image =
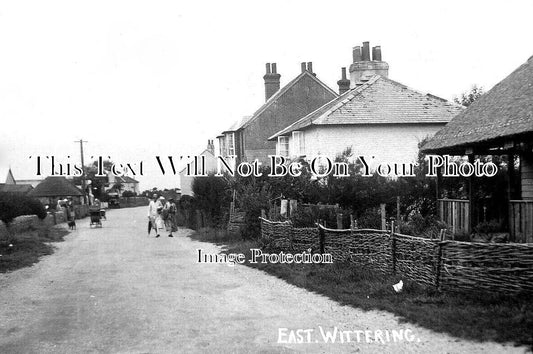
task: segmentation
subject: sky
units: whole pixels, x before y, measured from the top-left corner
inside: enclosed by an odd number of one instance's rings
[[[116,163],[143,163],[144,176],[135,176],[141,183],[140,189],[179,187],[178,176],[162,176],[154,156],[185,156],[200,154],[210,140],[243,116],[250,115],[264,103],[264,84],[265,62],[276,62],[282,86],[300,73],[300,61],[312,62],[316,76],[337,92],[342,67],[349,67],[352,60],[352,48],[366,41],[381,46],[383,60],[389,63],[389,77],[417,90],[450,99],[478,84],[488,90],[533,55],[531,20],[533,1],[378,1],[196,1],[0,1],[0,183],[10,166],[16,179],[37,179],[36,156],[54,156],[58,162],[80,165],[79,139],[83,139],[86,164],[94,156],[110,157]],[[43,174],[50,170],[49,165],[43,165]]]

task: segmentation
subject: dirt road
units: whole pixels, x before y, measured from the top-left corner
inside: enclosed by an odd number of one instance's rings
[[[117,353],[277,353],[308,352],[314,353],[369,352],[480,352],[523,352],[523,349],[491,343],[476,343],[459,340],[409,324],[400,324],[394,316],[388,313],[373,311],[368,312],[340,305],[326,298],[295,287],[260,271],[239,265],[232,267],[225,264],[197,264],[197,249],[201,248],[206,253],[218,253],[219,247],[194,241],[185,236],[190,232],[182,229],[174,238],[147,238],[145,208],[111,210],[101,229],[89,229],[88,220],[78,220],[77,231],[72,232],[53,254],[32,267],[0,275],[0,353],[79,353],[94,352]],[[336,331],[334,344],[328,336]]]

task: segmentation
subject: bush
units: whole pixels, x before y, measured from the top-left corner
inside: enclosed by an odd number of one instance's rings
[[[225,211],[227,210],[230,203],[231,197],[228,181],[223,177],[216,176],[212,174],[206,177],[196,177],[193,181],[192,188],[194,195],[193,201],[190,206],[203,211],[208,223],[203,226],[213,227],[222,226],[224,222]]]
[[[42,219],[46,218],[47,212],[41,202],[36,199],[16,193],[0,193],[0,219],[7,225],[12,222],[14,218],[23,215],[35,215]]]
[[[133,197],[137,196],[137,193],[130,191],[125,191],[122,193],[122,197]]]
[[[438,238],[441,229],[450,229],[444,222],[440,221],[437,217],[433,215],[425,216],[419,213],[411,213],[409,216],[408,221],[400,224],[400,233],[408,235],[430,238]]]

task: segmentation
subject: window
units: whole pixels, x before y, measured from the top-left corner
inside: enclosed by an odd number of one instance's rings
[[[227,149],[226,152],[227,152],[226,156],[230,156],[235,155],[235,144],[234,133],[227,133],[225,134],[226,148]]]
[[[219,154],[220,156],[224,156],[225,150],[225,141],[224,136],[220,136],[219,138],[218,136],[219,146]]]
[[[293,156],[297,156],[297,157],[305,155],[304,135],[302,131],[294,131],[293,133],[292,131],[292,135],[291,144],[292,142],[291,151],[291,155]]]
[[[289,137],[285,136],[279,136],[278,139],[277,150],[277,155],[283,156],[284,157],[288,157],[289,155]]]

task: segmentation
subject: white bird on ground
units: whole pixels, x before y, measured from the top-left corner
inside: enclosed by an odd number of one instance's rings
[[[393,285],[393,289],[398,293],[402,291],[403,287],[403,282],[401,279],[398,283]]]

